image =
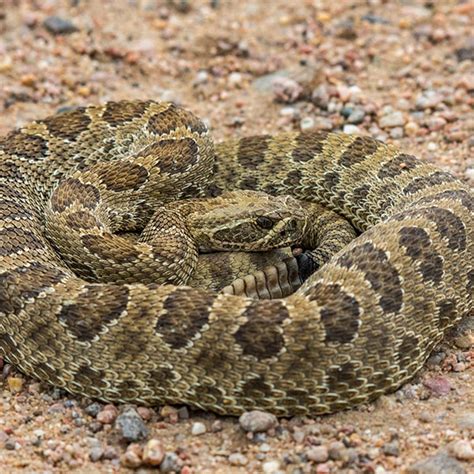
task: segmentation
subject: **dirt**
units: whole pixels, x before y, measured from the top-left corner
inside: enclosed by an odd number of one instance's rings
[[[329,129],[373,135],[448,170],[467,182],[474,183],[474,132],[473,3],[460,1],[310,1],[256,0],[247,2],[122,0],[118,1],[3,0],[0,4],[0,135],[31,120],[68,108],[111,100],[141,98],[177,101],[205,119],[217,141],[226,137],[304,129]],[[472,337],[467,332],[439,348],[413,382],[374,403],[351,411],[323,417],[282,419],[262,433],[246,433],[237,419],[190,411],[183,407],[113,407],[74,397],[21,375],[4,361],[0,400],[0,471],[5,472],[145,472],[218,473],[222,472],[323,473],[474,472],[474,390]],[[117,417],[128,413],[122,426]]]

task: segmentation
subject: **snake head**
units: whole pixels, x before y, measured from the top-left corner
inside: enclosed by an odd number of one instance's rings
[[[201,252],[220,251],[262,251],[289,246],[301,240],[307,224],[307,218],[303,208],[297,200],[289,196],[272,196],[265,193],[254,191],[237,191],[225,193],[218,198],[210,199],[194,216],[188,215],[188,228],[195,238]]]

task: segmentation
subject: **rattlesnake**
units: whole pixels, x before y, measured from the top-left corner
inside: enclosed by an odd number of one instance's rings
[[[370,137],[318,132],[296,132],[237,139],[213,146],[205,126],[193,114],[173,105],[136,100],[82,108],[41,120],[12,132],[0,141],[0,354],[26,373],[72,392],[111,401],[150,404],[183,404],[224,414],[239,414],[248,409],[262,409],[281,415],[329,413],[369,401],[411,379],[446,331],[472,310],[473,270],[473,194],[469,188],[451,175]],[[253,189],[319,202],[346,217],[362,233],[306,281],[296,293],[284,299],[258,300],[183,286],[148,284],[101,284],[87,282],[74,275],[56,254],[44,233],[45,208],[54,190],[76,171],[102,163],[106,183],[126,205],[137,205],[119,197],[124,189],[137,188],[150,178],[145,168],[129,168],[124,157],[131,154],[147,156],[160,152],[158,202],[240,189]],[[94,196],[96,190],[80,184],[77,192]],[[72,196],[61,196],[67,206]]]

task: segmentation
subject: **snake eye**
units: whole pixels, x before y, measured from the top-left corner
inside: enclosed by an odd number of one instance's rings
[[[271,219],[265,216],[261,216],[256,219],[256,221],[257,225],[262,228],[265,229],[270,229],[274,226],[275,222]]]

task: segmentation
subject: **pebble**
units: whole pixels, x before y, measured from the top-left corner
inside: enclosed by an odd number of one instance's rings
[[[198,71],[193,82],[194,85],[198,85],[207,83],[208,81],[209,75],[207,71],[203,70],[199,71]]]
[[[422,110],[430,108],[434,108],[438,105],[443,101],[443,96],[436,91],[430,89],[424,91],[416,97],[415,101],[415,105],[418,110]]]
[[[327,85],[323,84],[314,89],[311,96],[311,99],[314,105],[324,110],[328,109],[328,105],[330,100],[330,96]]]
[[[416,122],[410,121],[405,124],[404,130],[406,135],[409,136],[416,136],[420,128],[419,126]]]
[[[115,427],[120,434],[122,438],[129,442],[135,442],[143,439],[148,436],[148,430],[140,416],[134,408],[128,408],[122,414],[118,416],[115,422]]]
[[[395,440],[384,444],[382,450],[384,454],[391,456],[398,457],[400,453],[399,450],[399,445],[398,441]]]
[[[462,47],[455,50],[455,54],[457,59],[459,62],[468,61],[474,61],[474,46],[469,46],[467,47]]]
[[[11,376],[7,378],[7,383],[9,391],[13,393],[20,393],[23,388],[24,383],[24,379],[17,377],[15,377]]]
[[[447,123],[447,122],[444,118],[440,117],[430,117],[427,121],[427,125],[430,131],[437,131],[442,129]]]
[[[307,450],[306,453],[308,460],[318,463],[322,463],[327,461],[329,459],[329,455],[327,447],[323,446],[314,446]]]
[[[131,468],[135,468],[139,467],[142,463],[142,450],[141,446],[135,443],[131,443],[127,448],[121,459],[122,464],[126,466]]]
[[[52,34],[56,35],[60,35],[69,34],[78,31],[78,28],[68,19],[56,16],[51,16],[44,19],[43,26]]]
[[[143,463],[153,466],[157,466],[161,464],[165,456],[165,451],[163,445],[161,441],[156,439],[150,439],[146,444],[143,450]]]
[[[474,450],[469,441],[465,440],[459,440],[450,444],[448,447],[449,452],[455,457],[460,460],[465,461],[474,461]]]
[[[474,411],[472,412],[465,412],[460,414],[457,419],[457,423],[458,425],[461,429],[474,430]]]
[[[192,426],[191,432],[193,436],[196,436],[201,435],[207,432],[207,429],[205,424],[200,422],[194,422]]]
[[[332,121],[328,118],[319,116],[314,119],[314,123],[313,128],[316,130],[332,130],[334,127]]]
[[[96,402],[94,402],[90,404],[84,409],[85,413],[92,417],[96,418],[101,409],[101,404]]]
[[[423,380],[423,385],[431,391],[431,393],[439,397],[447,395],[450,391],[452,387],[451,384],[447,378],[442,376],[437,376]]]
[[[363,122],[365,116],[365,112],[363,109],[359,108],[355,108],[350,114],[347,118],[347,122],[351,124],[359,124]]]
[[[160,472],[168,473],[171,472],[180,472],[181,468],[181,463],[179,457],[173,452],[166,452],[163,460],[160,465]]]
[[[394,111],[382,116],[378,121],[380,128],[386,128],[399,127],[405,125],[405,120],[402,111]]]
[[[303,92],[303,88],[296,80],[286,77],[278,77],[273,80],[272,85],[272,89],[274,98],[277,102],[286,103],[290,104],[296,102],[301,96]]]
[[[238,466],[238,465],[243,466],[244,466],[249,463],[248,462],[248,458],[244,455],[240,453],[234,453],[230,454],[228,459],[230,464]]]
[[[390,137],[394,139],[398,139],[403,138],[404,134],[404,129],[401,127],[395,127],[390,130]]]
[[[253,410],[255,411],[246,412],[241,415],[239,419],[239,423],[241,427],[244,431],[253,433],[257,432],[264,432],[272,428],[274,428],[278,425],[278,421],[276,417],[272,414],[263,411]]]
[[[433,142],[428,142],[427,146],[427,150],[432,152],[437,150],[438,148],[438,147],[437,143]]]
[[[408,467],[404,473],[408,474],[466,474],[466,471],[458,461],[450,457],[445,453],[441,452],[432,456],[428,457],[417,462]]]
[[[339,460],[343,458],[344,456],[344,452],[346,448],[342,442],[338,441],[333,441],[335,442],[330,443],[328,448],[328,452],[329,456],[332,460]]]
[[[237,86],[241,85],[242,81],[242,75],[238,72],[232,72],[228,77],[228,81],[230,85]]]
[[[92,462],[97,462],[101,460],[104,454],[104,450],[99,446],[98,446],[90,449],[89,453],[89,457]]]
[[[343,132],[349,134],[360,134],[361,132],[360,128],[355,125],[350,124],[346,124],[343,128]]]
[[[280,469],[280,465],[279,461],[275,460],[265,462],[262,466],[263,472],[266,474],[273,474],[277,473]]]
[[[116,407],[113,405],[108,404],[110,405],[105,405],[102,410],[98,413],[96,417],[97,421],[103,424],[112,424],[116,419],[118,415],[118,411]]]
[[[308,130],[314,128],[315,124],[315,120],[311,117],[304,117],[300,122],[300,129],[303,130]]]

